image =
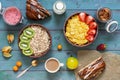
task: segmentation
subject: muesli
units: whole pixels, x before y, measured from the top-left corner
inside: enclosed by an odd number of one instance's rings
[[[50,35],[47,30],[39,25],[32,25],[24,29],[20,35],[20,37],[19,46],[22,51],[23,54],[27,56],[37,56],[35,57],[39,56],[39,57],[43,55],[50,47],[51,43],[51,39]]]

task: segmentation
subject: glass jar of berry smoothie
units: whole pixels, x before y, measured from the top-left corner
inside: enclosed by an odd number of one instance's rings
[[[0,4],[0,13],[3,17],[3,19],[5,22],[6,23],[9,25],[14,26],[20,23],[21,23],[22,19],[22,16],[20,11],[17,7],[13,6],[5,8],[2,8],[1,2]]]

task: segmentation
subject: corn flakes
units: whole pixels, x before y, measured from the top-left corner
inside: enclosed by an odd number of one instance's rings
[[[69,18],[67,25],[66,26],[66,33],[65,34],[70,41],[75,44],[79,45],[83,45],[87,43],[89,41],[85,38],[87,35],[87,33],[89,29],[88,25],[85,23],[80,21],[78,15],[73,16],[70,20]]]

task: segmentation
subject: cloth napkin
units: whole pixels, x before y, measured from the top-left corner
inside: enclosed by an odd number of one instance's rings
[[[79,67],[73,72],[75,72],[76,80],[83,80],[81,79],[80,78],[78,74],[77,74],[80,69],[81,69],[96,59],[101,56],[102,56],[104,61],[105,61],[106,65],[106,67],[104,71],[96,80],[120,80],[120,55],[114,53],[108,52],[101,53],[95,50],[82,50],[78,51],[77,55],[79,62]]]

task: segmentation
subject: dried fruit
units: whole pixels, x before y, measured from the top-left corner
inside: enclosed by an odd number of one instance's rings
[[[8,34],[7,37],[8,42],[11,43],[14,41],[14,35],[12,34]]]
[[[21,67],[22,66],[22,62],[21,61],[17,61],[16,64],[17,67]]]
[[[104,43],[100,44],[97,46],[97,50],[102,51],[106,49],[106,44],[102,44]]]
[[[17,66],[13,66],[13,71],[16,72],[17,72],[19,68]]]
[[[6,46],[2,48],[2,52],[4,57],[11,57],[12,55],[10,53],[12,49],[11,46]]]
[[[58,44],[57,48],[58,50],[62,50],[62,45],[60,44]]]

